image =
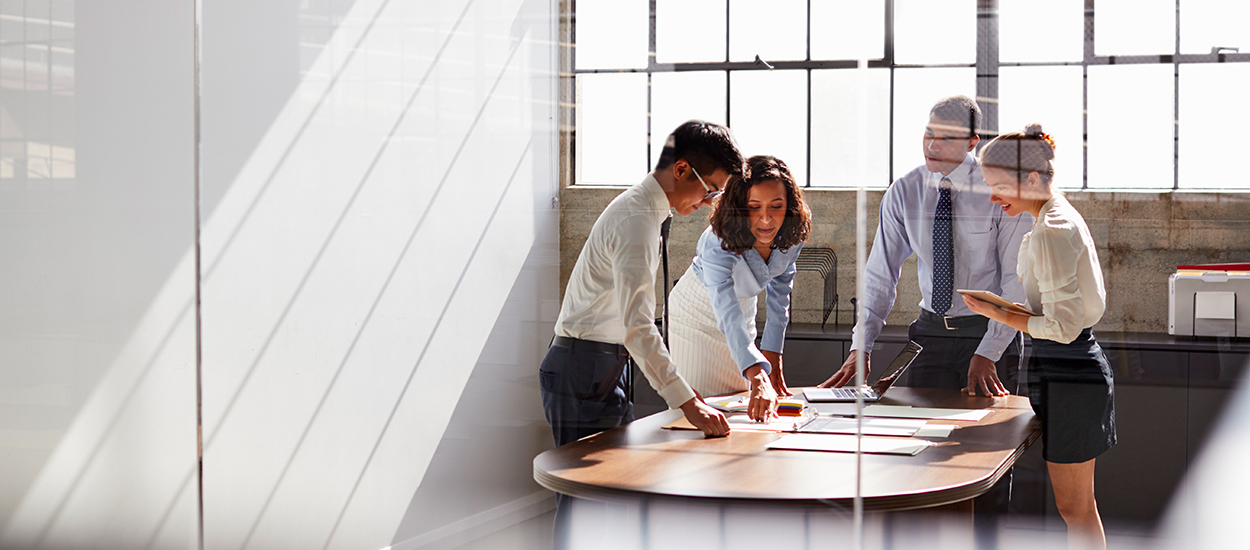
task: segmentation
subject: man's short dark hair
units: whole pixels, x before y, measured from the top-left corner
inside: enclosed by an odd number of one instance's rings
[[[743,178],[745,162],[734,141],[729,129],[718,124],[697,120],[690,120],[680,125],[669,135],[655,168],[656,172],[668,168],[678,160],[685,160],[705,177],[719,169],[725,170],[731,178]]]
[[[980,108],[975,100],[966,96],[956,95],[941,99],[933,106],[930,112],[930,117],[936,117],[942,120],[947,121],[964,123],[966,121],[970,130],[970,135],[975,134],[980,128],[982,117]]]

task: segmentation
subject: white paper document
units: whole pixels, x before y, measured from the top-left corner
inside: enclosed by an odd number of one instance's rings
[[[934,419],[968,421],[979,421],[992,411],[988,409],[962,409],[928,408],[892,405],[865,405],[863,414],[869,417]],[[855,416],[855,403],[838,403],[836,404],[816,404],[812,405],[819,413],[824,414],[842,416]]]
[[[927,425],[915,432],[914,437],[938,439],[943,439],[948,438],[956,426],[952,425]]]
[[[922,420],[867,418],[862,419],[862,425],[855,418],[821,416],[802,426],[797,430],[802,433],[843,434],[855,434],[859,429],[864,435],[910,437],[925,426],[926,422]]]
[[[928,441],[906,438],[876,437],[866,436],[861,438],[858,446],[856,436],[821,434],[789,434],[767,445],[768,449],[783,450],[816,451],[854,453],[859,447],[864,453],[875,454],[915,455],[934,444]]]

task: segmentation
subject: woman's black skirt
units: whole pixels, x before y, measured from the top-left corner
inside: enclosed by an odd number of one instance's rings
[[[1033,339],[1028,366],[1029,398],[1035,413],[1041,418],[1043,429],[1043,456],[1046,461],[1058,463],[1081,463],[1097,457],[1116,443],[1113,375],[1108,361],[1089,328],[1085,328],[1073,342],[1065,344],[1043,339]]]

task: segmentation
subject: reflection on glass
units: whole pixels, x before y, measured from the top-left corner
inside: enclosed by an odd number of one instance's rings
[[[74,35],[75,31],[73,2],[36,1],[0,3],[0,180],[75,179],[74,111],[75,65]]]
[[[647,78],[645,73],[607,73],[603,74],[582,74],[576,76],[576,182],[596,184],[637,184],[638,174],[648,171],[646,153],[647,108]]]
[[[884,1],[832,0],[811,2],[811,59],[878,59],[884,56],[885,14]]]
[[[1175,48],[1176,0],[1098,0],[1094,14],[1096,30],[1095,37],[1095,55],[1141,55],[1174,53]]]
[[[662,150],[666,136],[680,124],[691,119],[699,119],[725,125],[726,109],[726,73],[722,71],[684,72],[655,73],[652,77],[650,165],[654,166]]]
[[[576,6],[575,27],[575,65],[577,69],[646,68],[648,61],[649,19],[649,4],[647,0],[615,0],[609,1],[578,2]]]
[[[731,95],[730,116],[731,128],[744,157],[762,154],[777,156],[786,163],[800,186],[807,185],[807,72],[800,70],[789,71],[744,71],[731,73]]]
[[[1001,67],[999,79],[999,133],[1023,130],[1026,124],[1037,122],[1056,139],[1056,155],[1054,160],[1056,175],[1054,184],[1063,188],[1081,188],[1083,181],[1083,123],[1082,116],[1083,74],[1081,66],[1051,66],[1047,67]]]
[[[1173,112],[1174,106],[1172,65],[1117,65],[1089,66],[1088,71],[1088,143],[1087,182],[1089,188],[1173,188]]]
[[[977,30],[976,25],[976,0],[950,0],[939,2],[931,0],[895,0],[895,62],[902,64],[934,64],[975,63]]]
[[[1083,57],[1084,45],[1084,0],[1051,0],[1046,2],[1012,1],[999,3],[999,57],[1002,62],[1080,61]]]
[[[1250,83],[1250,64],[1226,64],[1186,64],[1180,66],[1179,81],[1179,125],[1178,180],[1180,189],[1250,189],[1250,182],[1240,161],[1250,146],[1250,138],[1244,130],[1250,126],[1250,106],[1241,98]]]
[[[1180,0],[1180,27],[1181,53],[1206,54],[1219,47],[1238,48],[1241,53],[1250,52],[1250,26],[1246,25],[1250,18],[1250,3],[1243,0]]]
[[[766,2],[755,0],[730,0],[730,61],[753,61],[757,55],[766,61],[806,59],[807,15],[807,0],[773,0]]]
[[[924,162],[922,151],[922,137],[929,118],[929,111],[938,100],[951,95],[963,95],[974,98],[976,93],[975,68],[921,68],[901,69],[895,70],[893,141],[894,160],[893,165],[893,177],[897,179]]]
[[[811,114],[812,136],[812,186],[856,187],[862,184],[868,187],[883,187],[889,184],[889,69],[868,69],[862,73],[854,68],[833,70],[816,70],[812,72],[812,110]],[[867,104],[859,104],[859,74],[866,74]],[[861,183],[858,171],[860,141],[864,141],[864,163],[866,172]]]
[[[687,0],[675,2],[659,1],[656,5],[656,62],[661,63],[716,62],[726,60],[726,0]]]
[[[340,24],[348,15],[356,0],[306,0],[301,3],[299,11],[299,56],[301,77],[307,75]]]

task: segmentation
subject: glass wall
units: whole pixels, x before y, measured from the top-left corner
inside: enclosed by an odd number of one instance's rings
[[[555,499],[530,478],[531,458],[550,446],[534,373],[555,319],[558,198],[554,9],[541,3],[514,1],[237,0],[153,1],[4,0],[0,10],[0,315],[0,548],[369,548],[461,545],[550,511]]]

